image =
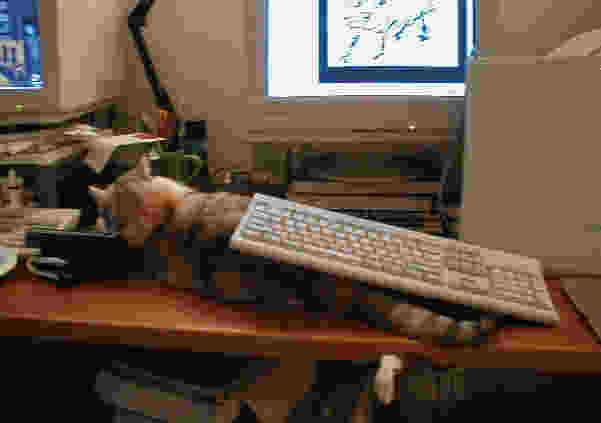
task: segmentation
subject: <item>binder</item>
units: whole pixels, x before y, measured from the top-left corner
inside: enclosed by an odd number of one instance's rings
[[[599,341],[601,341],[601,279],[595,278],[571,278],[567,279],[562,279],[563,288],[577,309],[585,318],[596,335]]]

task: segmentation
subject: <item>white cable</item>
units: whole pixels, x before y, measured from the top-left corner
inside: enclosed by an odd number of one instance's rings
[[[34,260],[41,259],[37,257],[33,256],[27,259],[26,263],[26,267],[29,272],[38,276],[49,278],[54,280],[58,280],[60,278],[56,274],[49,272],[42,271],[38,269],[34,266]],[[51,263],[61,264],[66,263],[59,259],[53,259],[49,258],[43,261],[49,260],[46,262]]]

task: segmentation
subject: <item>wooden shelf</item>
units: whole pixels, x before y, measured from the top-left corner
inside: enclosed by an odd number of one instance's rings
[[[447,130],[435,130],[411,132],[406,129],[377,129],[360,131],[356,130],[298,129],[274,129],[249,131],[245,142],[252,144],[270,144],[275,148],[288,149],[305,145],[310,145],[312,151],[351,152],[386,152],[398,150],[399,146],[413,146],[418,151],[427,146],[438,145],[443,146],[457,139],[455,134]]]

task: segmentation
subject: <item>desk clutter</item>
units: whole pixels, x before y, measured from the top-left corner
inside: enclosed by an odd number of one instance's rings
[[[433,309],[434,302],[412,302],[404,294],[365,286],[355,280],[345,279],[292,264],[275,264],[268,258],[242,254],[228,247],[230,238],[246,211],[251,200],[247,197],[223,192],[210,194],[195,191],[166,178],[151,176],[146,155],[136,168],[123,175],[112,185],[104,189],[90,188],[102,216],[99,222],[104,230],[111,232],[119,229],[122,238],[131,246],[143,251],[146,271],[155,273],[153,279],[161,280],[175,288],[192,290],[201,294],[216,297],[224,301],[252,301],[264,307],[287,308],[291,302],[302,302],[307,310],[335,312],[341,316],[357,319],[429,342],[445,342],[467,344],[487,342],[496,331],[496,318],[486,313],[470,311],[462,307],[441,307]]]
[[[251,423],[306,422],[318,418],[325,422],[358,422],[356,415],[360,414],[360,397],[363,392],[369,392],[376,369],[376,363],[329,362],[316,362],[310,359],[289,359],[274,360],[239,357],[210,353],[203,355],[204,363],[191,364],[186,357],[175,353],[164,353],[166,360],[149,360],[147,355],[145,362],[127,362],[115,360],[101,369],[96,375],[94,389],[103,402],[113,407],[115,412],[114,422],[154,422]],[[170,359],[173,354],[181,363]],[[187,370],[182,363],[189,363]]]
[[[98,173],[102,172],[109,161],[118,157],[121,160],[137,162],[141,156],[152,148],[168,140],[150,134],[138,132],[134,133],[119,135],[99,131],[95,128],[88,125],[77,125],[65,132],[66,136],[71,139],[80,141],[85,143],[87,153],[84,159],[85,163],[92,169]]]
[[[25,247],[25,241],[26,233],[35,228],[40,228],[62,231],[74,230],[78,226],[81,210],[69,209],[24,208],[5,208],[0,210],[0,246],[16,249],[19,256],[24,257],[29,256],[36,253],[37,249],[29,248]]]
[[[76,153],[81,152],[86,146],[81,138],[65,136],[66,128],[57,128],[6,134],[0,135],[0,163],[23,162],[28,162],[40,166],[47,166],[55,162],[69,157]]]

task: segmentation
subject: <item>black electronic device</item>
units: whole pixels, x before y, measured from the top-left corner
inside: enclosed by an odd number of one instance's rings
[[[126,241],[122,239],[118,233],[54,231],[48,230],[31,230],[25,234],[25,247],[39,249],[41,257],[33,257],[33,264],[40,275],[54,280],[60,285],[72,286],[84,281],[126,279],[129,273],[135,270],[143,261],[139,251],[129,248]]]

